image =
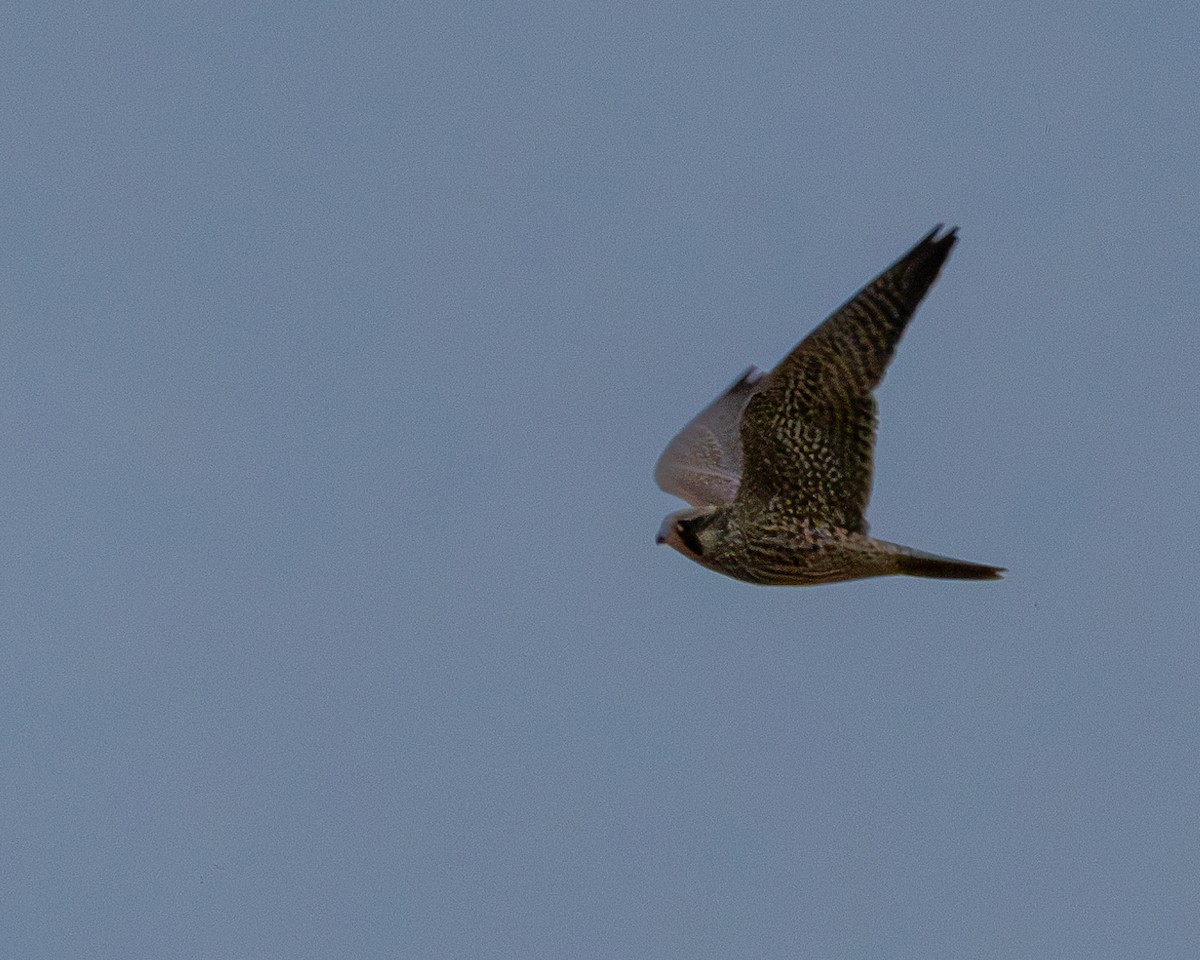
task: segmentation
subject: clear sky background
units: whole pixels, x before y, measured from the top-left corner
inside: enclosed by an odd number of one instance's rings
[[[19,958],[1082,958],[1195,957],[1200,949],[1200,640],[1197,356],[1200,352],[1200,10],[1195,3],[423,3],[419,4],[14,3],[1,33],[0,316],[0,956]],[[653,461],[676,430],[750,363],[769,368],[826,314],[938,222],[959,225],[962,239],[883,382],[872,529],[880,537],[1011,569],[1003,583],[952,583],[896,578],[807,589],[758,589],[711,574],[652,541],[662,516],[681,505],[652,485]]]

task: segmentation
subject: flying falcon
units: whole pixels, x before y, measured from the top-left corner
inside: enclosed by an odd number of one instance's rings
[[[655,467],[657,485],[694,506],[666,517],[656,539],[709,569],[746,582],[774,585],[811,585],[893,574],[968,580],[999,579],[1005,568],[952,559],[869,537],[865,513],[871,489],[876,418],[875,391],[906,327],[956,242],[956,228],[939,236],[940,225],[806,337],[773,371],[765,375],[753,367],[697,416],[671,442]]]

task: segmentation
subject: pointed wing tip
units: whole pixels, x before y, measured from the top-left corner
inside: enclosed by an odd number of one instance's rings
[[[939,223],[916,244],[918,248],[927,246],[950,249],[957,241],[958,227],[954,225],[943,232],[945,227],[944,223]]]
[[[951,227],[943,233],[944,225],[939,223],[916,244],[896,265],[905,264],[919,275],[925,275],[927,284],[931,284],[943,266],[957,241],[957,227]]]

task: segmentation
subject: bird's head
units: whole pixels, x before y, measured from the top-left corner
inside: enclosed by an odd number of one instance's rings
[[[720,533],[715,523],[720,507],[703,507],[676,512],[665,518],[656,537],[656,544],[667,544],[688,558],[707,566],[712,564],[712,552],[719,540]]]

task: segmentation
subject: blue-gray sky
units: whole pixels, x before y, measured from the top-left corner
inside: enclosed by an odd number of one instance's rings
[[[138,4],[16,3],[0,38],[0,110],[5,133],[0,278],[0,731],[0,954],[13,957],[1082,958],[1194,956],[1200,939],[1200,609],[1196,585],[1200,212],[1200,15],[1195,4],[710,3]],[[835,306],[939,221],[960,226],[962,240],[883,382],[872,530],[886,538],[1011,569],[1003,583],[968,584],[889,579],[810,589],[757,589],[713,575],[652,541],[662,516],[679,505],[652,485],[652,463],[675,430],[750,363],[769,367]]]

